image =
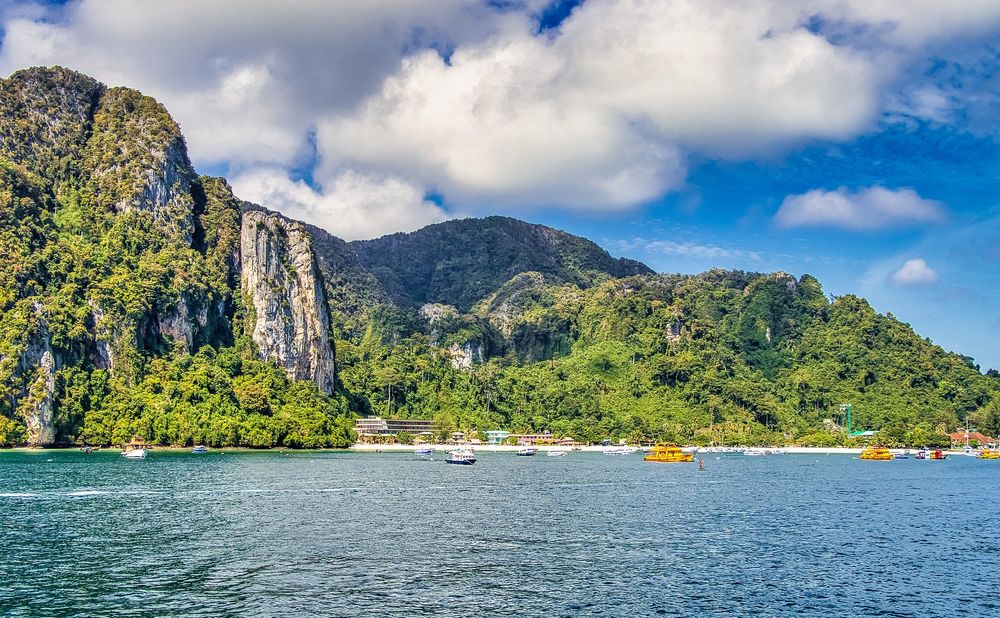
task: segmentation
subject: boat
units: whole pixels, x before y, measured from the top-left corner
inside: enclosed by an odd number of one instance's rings
[[[138,437],[134,437],[130,442],[124,445],[121,454],[122,457],[130,459],[142,459],[146,458],[148,446],[143,438]]]
[[[935,460],[943,460],[947,459],[948,454],[940,449],[936,449],[929,452],[928,459]]]
[[[862,460],[883,461],[889,461],[894,459],[894,455],[886,448],[880,447],[869,447],[864,449],[859,458]]]
[[[418,448],[413,450],[413,454],[416,456],[429,456],[433,454],[433,449],[429,448]]]
[[[193,455],[194,454],[204,454],[208,452],[208,448],[206,446],[202,445],[196,445],[192,450]]]
[[[529,456],[535,456],[537,451],[538,450],[534,448],[526,447],[518,450],[516,454],[518,456],[526,457]]]
[[[764,456],[768,454],[765,449],[750,448],[743,451],[743,455],[748,456]]]
[[[978,459],[989,460],[995,460],[1000,459],[1000,451],[994,450],[987,448],[983,448],[979,453],[977,457]]]
[[[566,455],[566,451],[549,451],[545,454],[549,457],[562,457]]]
[[[648,455],[643,458],[645,461],[665,463],[692,462],[694,459],[694,451],[687,449],[682,449],[673,445],[657,445],[652,447]]]
[[[477,459],[473,451],[470,449],[465,448],[449,452],[449,457],[445,460],[447,464],[468,465],[472,465],[476,463]]]
[[[909,459],[909,455],[904,453],[898,453],[894,454],[894,459],[900,460],[904,460]]]
[[[607,446],[601,452],[606,455],[629,455],[637,452],[639,448],[623,445],[621,446]]]

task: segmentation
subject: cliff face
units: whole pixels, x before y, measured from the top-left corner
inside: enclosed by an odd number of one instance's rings
[[[242,294],[253,304],[253,338],[262,359],[273,359],[291,378],[314,381],[326,394],[334,391],[335,377],[329,315],[323,279],[305,226],[268,213],[246,211],[222,179],[197,177],[191,165],[180,128],[156,100],[128,88],[109,88],[88,77],[59,67],[22,70],[0,84],[0,415],[20,419],[30,444],[49,445],[61,435],[74,436],[80,429],[60,401],[66,378],[101,370],[132,385],[140,380],[153,360],[175,354],[193,353],[206,344],[220,349],[236,339],[231,319]],[[75,417],[87,399],[76,390]]]
[[[240,252],[241,289],[245,298],[252,303],[255,318],[252,335],[262,357],[276,360],[292,378],[313,380],[323,392],[332,393],[335,381],[333,345],[330,338],[330,326],[322,280],[313,256],[310,238],[303,224],[288,220],[276,214],[257,211],[244,212],[241,225]]]

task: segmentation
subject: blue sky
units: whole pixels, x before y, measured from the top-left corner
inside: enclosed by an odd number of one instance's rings
[[[111,84],[135,87],[163,102],[181,125],[198,170],[227,176],[240,196],[327,228],[346,238],[366,238],[460,216],[503,214],[558,227],[596,240],[614,254],[641,259],[659,271],[693,273],[716,267],[815,274],[830,294],[860,294],[946,348],[972,356],[985,368],[1000,367],[1000,123],[1000,3],[966,0],[871,3],[865,0],[748,0],[474,0],[334,2],[203,2],[183,0],[152,5],[119,0],[81,0],[55,3],[1,2],[0,72],[41,64],[63,64]]]

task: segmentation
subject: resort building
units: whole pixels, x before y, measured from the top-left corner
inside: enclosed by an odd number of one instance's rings
[[[951,442],[956,445],[964,445],[968,442],[976,441],[981,446],[991,445],[995,443],[996,439],[975,431],[962,431],[950,434]]]
[[[404,432],[415,436],[426,435],[431,435],[433,431],[433,421],[429,420],[409,419],[384,419],[377,416],[355,419],[355,430],[361,440],[368,438],[377,438],[382,439],[395,436]]]
[[[570,437],[556,438],[550,431],[546,431],[540,434],[511,434],[510,437],[516,440],[517,444],[522,446],[547,445],[574,446],[576,443],[574,439]]]
[[[506,442],[510,438],[511,434],[509,431],[497,430],[491,430],[485,432],[487,439],[487,444],[500,444]]]

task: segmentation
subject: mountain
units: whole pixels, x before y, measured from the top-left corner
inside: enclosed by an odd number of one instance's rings
[[[622,258],[615,259],[593,242],[558,230],[505,217],[494,216],[483,219],[454,220],[429,226],[409,234],[399,233],[372,240],[356,241],[351,243],[362,263],[374,275],[397,304],[420,306],[430,302],[450,304],[464,312],[521,272],[539,272],[551,281],[587,287],[605,279],[642,274],[653,274],[652,270],[642,263]]]
[[[352,417],[377,410],[404,417],[434,418],[441,432],[502,427],[527,431],[549,430],[587,440],[611,437],[730,443],[843,443],[838,404],[854,403],[857,425],[880,430],[885,443],[929,443],[970,416],[987,429],[1000,415],[1000,378],[982,375],[969,359],[943,351],[889,315],[879,315],[862,299],[849,296],[830,301],[813,277],[724,271],[690,275],[658,275],[639,262],[614,258],[586,238],[504,217],[449,221],[406,234],[352,242],[237,198],[224,179],[197,175],[177,124],[157,101],[128,88],[111,88],[71,70],[56,67],[21,70],[0,84],[0,444],[118,444],[138,434],[155,443],[301,447],[343,446],[352,439]]]

